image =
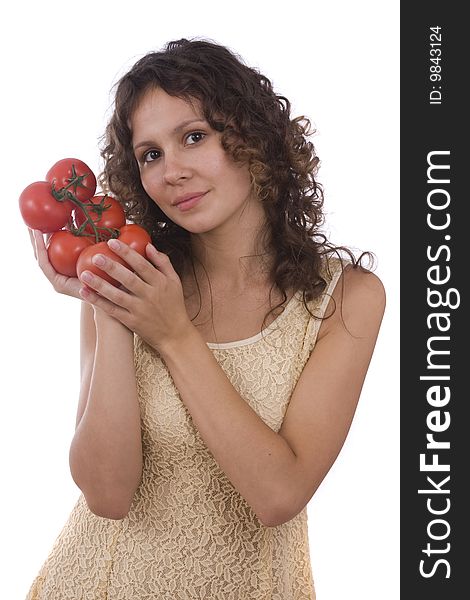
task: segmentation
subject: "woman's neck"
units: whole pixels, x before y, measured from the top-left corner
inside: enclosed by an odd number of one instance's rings
[[[213,288],[235,293],[243,291],[251,286],[269,283],[274,257],[272,252],[262,247],[260,229],[252,230],[246,229],[238,232],[236,237],[198,236],[194,236],[192,240],[192,246],[194,261],[194,271],[199,282],[209,279]]]

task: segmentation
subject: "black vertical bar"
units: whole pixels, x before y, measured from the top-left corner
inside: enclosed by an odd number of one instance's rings
[[[422,3],[402,2],[401,7],[401,283],[401,577],[401,599],[457,600],[468,596],[469,497],[464,490],[470,480],[467,458],[470,454],[469,390],[463,375],[470,372],[470,318],[468,312],[468,285],[470,258],[467,242],[470,238],[470,195],[465,176],[470,172],[469,106],[465,94],[470,76],[469,28],[460,3],[427,1]]]

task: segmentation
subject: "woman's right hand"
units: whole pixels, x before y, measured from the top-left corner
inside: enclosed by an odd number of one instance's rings
[[[54,269],[49,260],[44,235],[41,231],[28,228],[35,255],[39,266],[56,291],[59,293],[80,299],[79,290],[84,287],[78,278],[65,276],[59,273]]]

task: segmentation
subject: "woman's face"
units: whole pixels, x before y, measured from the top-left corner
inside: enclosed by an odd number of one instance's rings
[[[205,233],[237,222],[247,204],[255,206],[255,211],[246,211],[250,214],[262,212],[262,207],[252,194],[251,179],[247,165],[237,165],[222,148],[220,140],[221,134],[212,129],[204,119],[201,112],[186,101],[169,95],[159,87],[148,91],[139,103],[130,120],[134,153],[139,166],[142,184],[146,192],[171,220],[192,233]]]

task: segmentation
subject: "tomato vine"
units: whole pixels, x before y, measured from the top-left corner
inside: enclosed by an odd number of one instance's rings
[[[71,219],[70,219],[68,228],[74,235],[88,237],[93,237],[96,243],[112,238],[117,238],[119,234],[119,229],[98,226],[90,214],[89,209],[97,214],[98,218],[112,205],[104,205],[104,203],[109,194],[105,194],[98,205],[90,201],[83,202],[77,198],[76,191],[79,186],[83,187],[83,180],[88,174],[77,175],[74,164],[72,164],[72,176],[68,185],[58,189],[52,183],[52,194],[58,202],[62,202],[69,201],[77,207],[82,212],[85,217],[84,221],[79,227],[75,227]],[[86,231],[87,225],[93,229],[93,234]],[[75,193],[70,190],[71,186],[74,189]]]

